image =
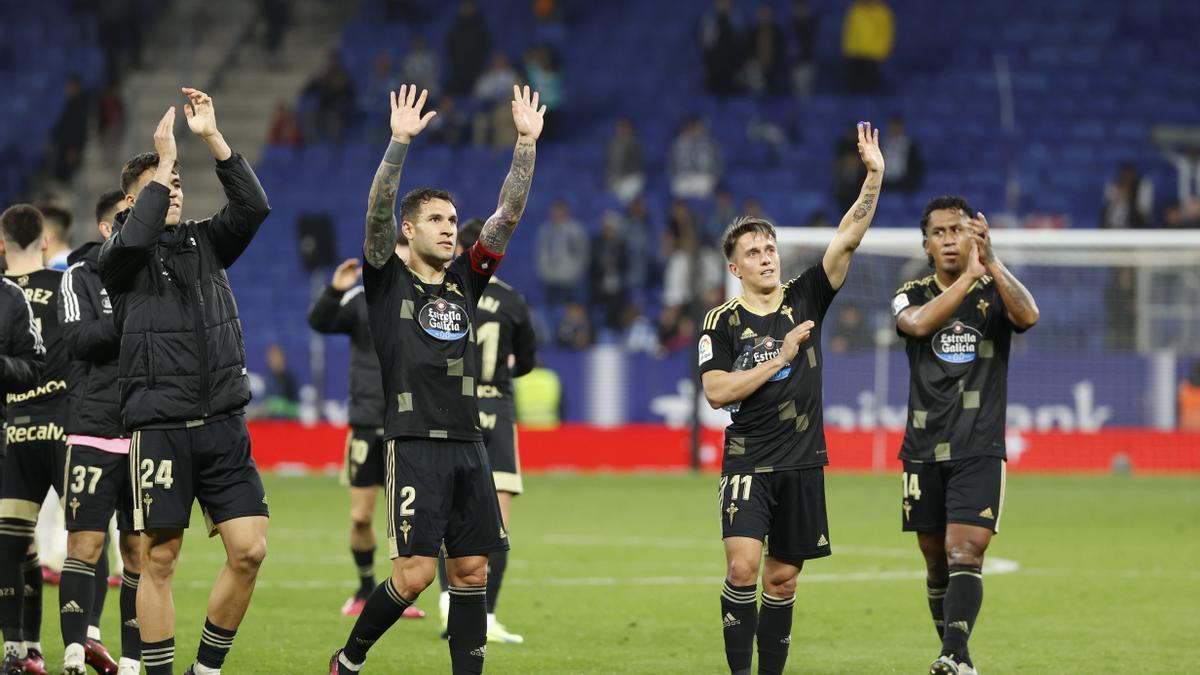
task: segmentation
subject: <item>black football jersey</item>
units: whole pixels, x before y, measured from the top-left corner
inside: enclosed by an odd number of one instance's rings
[[[371,333],[380,361],[385,401],[384,429],[386,439],[401,437],[481,441],[475,390],[479,379],[479,359],[474,347],[477,340],[476,307],[499,261],[478,245],[449,264],[440,283],[433,283],[416,275],[398,256],[391,256],[381,269],[364,263],[364,284]]]
[[[733,421],[726,429],[722,469],[723,474],[763,472],[824,466],[828,461],[823,427],[821,334],[825,315],[836,293],[832,287],[822,265],[818,263],[783,285],[784,293],[779,306],[769,314],[762,315],[753,310],[739,297],[709,311],[705,319],[699,343],[699,364],[702,373],[714,370],[730,372],[750,369],[779,356],[784,336],[795,326],[808,320],[815,322],[809,339],[801,345],[796,359],[744,400],[728,407]]]
[[[962,303],[943,326],[927,337],[915,337],[897,330],[905,342],[910,371],[908,417],[905,435],[899,457],[910,461],[931,462],[978,456],[1006,457],[1004,434],[1007,404],[1007,372],[1014,325],[1008,319],[1006,307],[991,277],[985,276],[974,284]],[[934,275],[903,284],[892,300],[893,315],[898,315],[909,307],[922,305],[936,298],[943,290]]]
[[[42,269],[26,275],[5,275],[23,290],[33,312],[34,322],[41,334],[46,354],[46,365],[38,386],[26,392],[12,393],[6,395],[7,415],[10,423],[18,418],[27,417],[34,421],[57,420],[64,424],[68,400],[67,380],[71,370],[71,357],[61,339],[57,313],[57,300],[60,289],[63,272],[58,270]]]
[[[528,307],[523,297],[513,288],[497,278],[492,278],[478,303],[477,314],[476,347],[478,351],[480,370],[477,393],[480,398],[512,398],[512,379],[528,372],[535,365],[536,339]]]

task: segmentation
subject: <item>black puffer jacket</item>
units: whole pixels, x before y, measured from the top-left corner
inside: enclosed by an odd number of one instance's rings
[[[117,438],[126,436],[122,423],[118,382],[118,360],[121,338],[113,320],[112,303],[99,277],[98,264],[101,243],[89,242],[72,252],[67,259],[70,266],[64,274],[58,300],[58,316],[61,338],[73,361],[69,382],[70,408],[66,426],[67,433],[106,438]]]
[[[250,399],[243,337],[235,300],[225,272],[241,255],[270,211],[265,193],[249,165],[237,154],[217,164],[217,174],[229,202],[208,220],[183,222],[169,230],[164,224],[170,195],[166,186],[152,181],[144,188],[112,237],[102,246],[99,262],[101,278],[112,299],[116,323],[120,329],[119,381],[124,427],[128,430],[181,427],[190,422],[223,416],[240,411]]]

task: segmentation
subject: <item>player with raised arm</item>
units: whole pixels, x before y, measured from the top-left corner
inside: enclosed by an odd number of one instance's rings
[[[820,339],[824,316],[845,280],[852,257],[872,221],[880,193],[884,168],[877,132],[869,123],[858,123],[858,150],[868,172],[858,198],[843,218],[820,263],[782,284],[774,225],[758,217],[742,217],[732,221],[722,240],[729,271],[742,282],[742,295],[707,312],[697,350],[704,392],[711,406],[732,410],[732,422],[726,430],[718,498],[728,574],[720,598],[727,664],[734,675],[749,675],[757,636],[760,673],[782,673],[788,655],[796,582],[805,560],[830,555],[823,474],[827,459],[822,413],[822,359]],[[761,560],[763,586],[760,612],[756,596]]]
[[[891,301],[898,333],[905,341],[910,370],[908,420],[900,457],[903,461],[902,530],[915,532],[927,566],[927,597],[943,651],[930,667],[932,675],[975,674],[967,644],[982,603],[982,562],[993,533],[998,532],[1004,497],[1006,450],[1007,370],[1013,332],[1023,332],[1037,323],[1040,314],[1032,295],[996,256],[991,244],[987,220],[982,213],[975,213],[962,197],[938,197],[928,202],[920,222],[924,248],[935,274],[904,284]]]
[[[140,637],[137,625],[136,596],[140,575],[140,536],[133,527],[129,461],[130,440],[121,419],[118,365],[121,335],[113,319],[112,304],[98,274],[99,242],[87,242],[71,253],[58,298],[58,316],[63,340],[75,365],[69,385],[71,404],[66,426],[67,438],[66,482],[64,496],[68,542],[59,595],[60,623],[65,649],[63,675],[84,675],[86,662],[102,673],[134,675],[140,671]],[[105,541],[114,511],[117,515],[120,553],[124,564],[120,594],[121,628],[121,661],[115,664],[99,640],[99,615],[105,595],[92,587],[108,580],[97,569],[106,556]],[[97,226],[102,240],[109,239],[116,214],[128,208],[125,192],[116,189],[101,196],[96,207]]]
[[[376,585],[374,570],[376,542],[373,524],[378,489],[385,486],[383,447],[384,403],[379,361],[371,336],[365,296],[361,285],[356,285],[363,273],[359,259],[348,259],[337,267],[329,284],[311,305],[308,316],[309,327],[321,334],[344,334],[351,338],[349,373],[349,431],[341,480],[350,487],[351,552],[359,577],[359,588],[342,606],[341,613],[346,616],[358,616]],[[394,253],[406,261],[409,253],[407,239],[398,234]],[[406,618],[423,618],[426,614],[414,605],[404,611]]]
[[[524,210],[533,175],[537,139],[542,130],[545,107],[538,108],[539,94],[514,87],[513,118],[518,134],[511,167],[501,190],[497,211],[487,219],[478,240],[467,253],[454,259],[458,216],[450,193],[429,188],[410,191],[400,202],[400,229],[411,245],[407,265],[393,254],[397,234],[396,203],[402,166],[412,140],[436,113],[421,114],[428,93],[407,85],[391,95],[391,140],[371,186],[366,219],[364,283],[372,334],[381,363],[385,396],[385,450],[389,553],[393,561],[392,574],[372,593],[343,648],[336,651],[328,662],[331,675],[347,675],[361,670],[369,649],[436,577],[437,557],[445,545],[450,582],[449,647],[454,673],[482,673],[486,648],[486,586],[488,554],[508,548],[491,471],[479,428],[476,395],[480,367],[473,347],[478,337],[476,307]]]
[[[513,498],[523,492],[517,441],[513,379],[529,372],[536,364],[536,337],[528,307],[520,293],[494,275],[477,305],[478,325],[476,346],[480,363],[480,374],[477,386],[477,401],[479,409],[479,424],[492,469],[505,532],[510,532],[510,517]],[[508,560],[508,550],[500,550],[488,555],[487,604],[487,636],[489,642],[519,644],[524,642],[523,636],[509,631],[496,617],[496,606]],[[482,232],[483,220],[474,217],[462,225],[458,234],[458,256],[466,254]],[[439,561],[439,580],[442,590],[439,600],[444,638],[446,634],[450,598],[444,560]]]
[[[45,349],[46,364],[36,385],[24,391],[7,393],[7,448],[0,485],[0,628],[4,631],[6,666],[11,671],[16,660],[29,673],[45,673],[40,634],[42,619],[43,577],[33,535],[42,504],[52,489],[61,496],[66,447],[67,382],[70,372],[70,358],[62,339],[55,307],[63,272],[44,268],[45,241],[43,215],[29,204],[17,204],[0,213],[0,228],[7,265],[6,280],[16,285],[26,295]]]
[[[183,189],[176,162],[175,107],[166,111],[154,134],[155,153],[143,153],[126,162],[120,180],[131,208],[122,213],[112,236],[100,247],[99,272],[121,331],[118,375],[123,423],[131,435],[129,458],[134,528],[142,532],[142,572],[137,591],[137,614],[147,675],[172,673],[175,649],[172,582],[194,500],[201,502],[208,534],[220,534],[227,555],[210,594],[196,661],[185,673],[199,675],[219,674],[249,605],[267,545],[268,502],[251,453],[244,409],[250,398],[243,337],[235,300],[225,271],[238,260],[270,212],[267,197],[247,161],[232,151],[217,127],[212,98],[198,90],[183,87],[188,128],[205,143],[216,162],[216,173],[228,201],[217,213],[201,221],[182,220]]]

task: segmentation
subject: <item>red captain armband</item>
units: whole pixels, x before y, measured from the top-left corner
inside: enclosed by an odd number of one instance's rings
[[[471,266],[476,273],[489,276],[494,274],[497,268],[504,256],[501,254],[496,254],[491,252],[486,249],[477,241],[469,250]]]

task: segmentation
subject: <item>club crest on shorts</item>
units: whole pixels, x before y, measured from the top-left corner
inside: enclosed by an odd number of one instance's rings
[[[419,312],[418,321],[423,330],[436,339],[447,341],[456,341],[467,335],[469,322],[466,311],[461,307],[443,298],[435,298],[426,304]]]

